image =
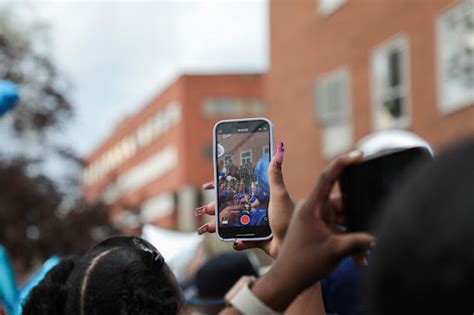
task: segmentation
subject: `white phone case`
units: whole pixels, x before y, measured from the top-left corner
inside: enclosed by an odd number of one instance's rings
[[[215,216],[216,228],[216,237],[222,241],[233,242],[239,238],[223,238],[219,233],[219,222],[218,199],[218,189],[217,185],[218,181],[217,162],[217,138],[216,131],[218,125],[222,123],[234,122],[247,121],[251,121],[262,120],[268,123],[270,128],[269,133],[270,131],[270,157],[272,158],[274,154],[274,142],[273,125],[269,119],[263,118],[246,118],[242,119],[236,119],[222,120],[218,122],[214,125],[213,132],[213,160],[214,168],[215,198],[216,212]],[[242,240],[247,241],[252,241],[267,240],[272,238],[272,232],[267,236],[263,237],[249,238],[242,238]],[[270,192],[270,199],[271,197],[271,190]]]

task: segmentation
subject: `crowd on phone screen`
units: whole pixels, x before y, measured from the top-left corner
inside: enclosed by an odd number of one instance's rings
[[[369,266],[360,295],[364,296],[362,314],[471,314],[474,310],[474,255],[472,249],[474,237],[474,139],[442,155],[433,163],[422,168],[399,190],[389,198],[376,229],[377,246],[369,256]],[[160,254],[154,247],[141,239],[124,237],[103,242],[82,257],[67,258],[49,273],[33,291],[24,309],[25,314],[174,314],[180,311],[184,303],[181,292]],[[253,170],[250,164],[246,169],[231,168],[219,178],[221,184],[229,185],[231,191],[249,193],[252,189],[252,178],[238,175]],[[289,273],[298,274],[302,270],[288,270]]]
[[[219,203],[220,209],[228,208],[237,214],[236,216],[228,215],[222,218],[226,224],[232,225],[238,222],[239,215],[246,214],[250,216],[250,225],[261,224],[262,219],[266,216],[265,212],[268,206],[269,194],[268,190],[261,184],[259,184],[256,168],[251,161],[238,167],[232,161],[223,167],[218,177],[219,197]]]

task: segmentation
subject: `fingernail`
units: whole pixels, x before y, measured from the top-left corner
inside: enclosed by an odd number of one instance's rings
[[[201,235],[207,232],[208,232],[208,224],[206,224],[202,225],[200,228],[199,226],[197,233],[198,231],[198,235]]]
[[[374,240],[372,240],[369,245],[370,248],[373,249],[376,247],[376,241]]]
[[[208,207],[206,206],[201,206],[203,207],[196,208],[195,211],[195,216],[200,216],[204,214],[205,212],[204,210]]]
[[[348,155],[349,158],[354,159],[362,156],[362,152],[359,150],[355,150],[351,152]]]
[[[237,242],[234,242],[233,244],[233,248],[236,249],[237,249]]]
[[[363,260],[363,264],[364,266],[368,266],[369,265],[368,261],[366,257],[364,257]]]
[[[284,143],[280,141],[278,142],[277,151],[275,155],[275,160],[277,164],[282,164],[283,158],[284,147]]]
[[[347,227],[343,225],[337,225],[336,223],[335,227],[339,230],[344,232],[347,231]]]

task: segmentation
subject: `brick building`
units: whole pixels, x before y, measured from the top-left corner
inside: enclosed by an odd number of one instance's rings
[[[111,216],[115,216],[126,210],[140,212],[150,219],[153,223],[166,228],[190,230],[195,228],[193,209],[207,198],[200,193],[203,182],[213,179],[212,148],[212,128],[218,120],[233,117],[261,116],[266,114],[266,107],[262,100],[261,75],[183,75],[136,113],[126,118],[117,125],[113,133],[88,157],[84,174],[84,194],[88,199],[101,198],[115,207]]]
[[[474,26],[474,0],[269,0],[270,28],[270,67],[265,75],[236,75],[182,76],[135,115],[124,119],[109,138],[90,155],[84,177],[85,193],[88,198],[102,197],[121,208],[135,207],[145,212],[155,212],[159,226],[191,230],[195,223],[189,215],[194,205],[201,204],[200,183],[212,179],[212,126],[218,119],[265,116],[273,121],[275,128],[275,140],[282,139],[286,147],[284,168],[288,188],[294,197],[299,198],[307,194],[324,165],[334,156],[351,149],[360,138],[374,131],[389,128],[402,128],[414,131],[439,148],[454,140],[474,132]],[[242,155],[232,157],[234,164],[242,160]]]
[[[387,128],[406,128],[419,134],[438,148],[453,140],[474,132],[474,40],[474,0],[296,0],[292,1],[270,0],[270,70],[265,74],[264,89],[269,109],[268,116],[275,124],[275,137],[284,141],[287,149],[285,153],[285,176],[289,190],[296,197],[301,197],[308,193],[320,171],[332,156],[350,149],[360,138],[376,130]]]
[[[255,165],[262,157],[265,153],[269,154],[268,135],[266,132],[260,132],[253,135],[249,141],[249,136],[245,134],[240,134],[218,135],[218,141],[222,146],[226,148],[224,156],[223,156],[226,166],[231,163],[239,167],[247,164],[251,164]]]

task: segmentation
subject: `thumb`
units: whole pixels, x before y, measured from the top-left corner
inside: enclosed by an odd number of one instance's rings
[[[282,167],[284,151],[284,146],[283,142],[278,142],[277,151],[273,157],[269,165],[268,172],[270,190],[272,193],[278,191],[286,191],[286,189],[283,178],[282,171]]]
[[[342,257],[359,253],[365,253],[368,249],[372,249],[375,244],[375,238],[371,234],[365,233],[359,232],[361,233],[353,233],[341,234],[336,236],[337,240],[337,244],[335,248],[336,252],[339,257]]]

